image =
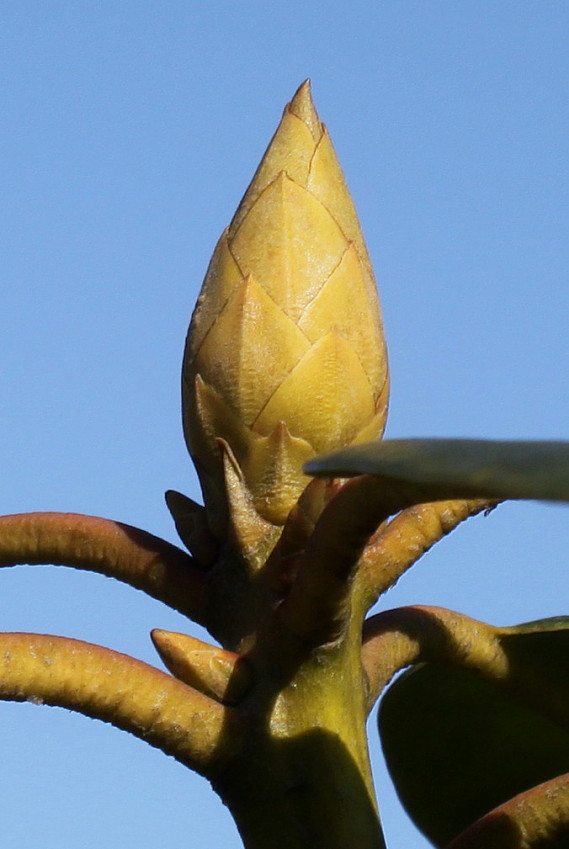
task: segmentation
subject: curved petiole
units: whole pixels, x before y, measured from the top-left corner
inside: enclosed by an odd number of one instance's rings
[[[231,711],[160,670],[128,656],[100,646],[68,638],[25,633],[0,633],[0,699],[61,706],[110,723],[142,739],[207,777],[223,754],[220,742],[224,724]]]
[[[190,555],[166,541],[140,529],[107,519],[79,514],[39,512],[0,516],[0,566],[12,566],[22,564],[44,564],[63,565],[96,572],[118,579],[161,601],[203,625],[205,602],[205,576],[196,568]]]
[[[514,797],[484,816],[448,844],[447,849],[557,849],[568,844],[569,838],[569,774],[564,774],[534,787]]]
[[[364,623],[362,649],[362,663],[368,679],[368,693],[367,702],[369,711],[383,690],[398,671],[412,664],[428,661],[438,661],[476,670],[492,678],[508,676],[509,661],[500,639],[507,629],[498,628],[456,612],[443,608],[427,606],[408,606],[385,611],[371,617]]]
[[[395,584],[398,579],[427,551],[444,536],[448,534],[467,518],[492,509],[498,502],[480,499],[439,501],[417,504],[403,510],[384,526],[373,536],[363,553],[360,565],[360,571],[366,594],[366,607],[369,609],[385,591]]]

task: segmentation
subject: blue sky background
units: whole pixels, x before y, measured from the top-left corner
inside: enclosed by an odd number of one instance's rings
[[[1,513],[60,509],[117,518],[176,541],[162,493],[172,487],[198,498],[196,479],[182,441],[179,405],[179,370],[187,324],[211,252],[253,173],[286,103],[302,79],[311,76],[317,108],[328,125],[359,211],[379,282],[390,350],[393,387],[388,436],[426,435],[519,438],[568,438],[569,309],[568,160],[569,6],[564,1],[403,0],[335,5],[323,2],[107,2],[20,2],[0,9],[1,256],[0,439]],[[106,846],[127,849],[240,847],[231,819],[206,783],[163,754],[112,728],[60,710],[0,703],[1,817],[4,844],[41,849]],[[437,603],[501,625],[567,612],[567,508],[532,504],[504,505],[487,518],[476,518],[440,544],[389,593],[383,605]],[[159,665],[147,634],[152,627],[190,630],[180,615],[109,579],[53,567],[19,568],[0,574],[0,628],[63,634],[107,645]],[[427,846],[401,813],[382,767],[374,722],[370,725],[371,747],[389,846]]]

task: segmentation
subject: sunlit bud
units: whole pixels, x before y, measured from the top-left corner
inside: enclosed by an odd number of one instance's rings
[[[316,454],[376,438],[383,434],[388,396],[387,360],[375,283],[357,217],[330,139],[314,108],[308,83],[304,83],[293,98],[229,227],[215,249],[190,326],[183,367],[183,400],[185,437],[199,473],[208,511],[218,512],[226,494],[218,438],[230,448],[256,511],[271,524],[281,526],[309,480],[302,473],[303,463]]]

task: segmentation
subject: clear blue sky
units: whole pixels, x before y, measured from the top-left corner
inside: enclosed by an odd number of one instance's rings
[[[170,487],[198,497],[196,479],[183,445],[179,407],[179,370],[186,327],[211,251],[243,192],[286,103],[301,80],[310,75],[320,116],[327,123],[358,207],[379,281],[390,349],[393,389],[388,435],[569,438],[569,240],[568,225],[569,5],[561,0],[375,0],[333,5],[325,2],[192,2],[20,0],[0,11],[1,252],[0,443],[1,511],[58,510],[84,512],[123,520],[176,540],[161,494]],[[207,784],[155,750],[108,726],[60,710],[0,703],[1,827],[4,844],[25,849],[116,847],[127,849],[239,847],[232,821]],[[503,625],[567,612],[567,508],[511,504],[454,532],[392,590],[383,604],[434,603]],[[63,634],[107,645],[158,664],[147,634],[152,627],[187,630],[183,619],[145,596],[102,577],[52,567],[7,569],[0,577],[0,628]],[[422,849],[426,844],[407,822],[387,784],[373,723],[369,733],[389,846]]]

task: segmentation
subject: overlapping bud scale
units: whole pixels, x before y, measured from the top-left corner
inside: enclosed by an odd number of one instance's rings
[[[374,278],[357,217],[325,127],[320,123],[305,82],[285,110],[282,120],[228,230],[222,235],[211,260],[189,330],[183,369],[184,428],[188,445],[198,469],[207,506],[223,493],[223,480],[217,438],[228,444],[258,513],[272,524],[281,525],[308,481],[302,473],[302,464],[315,454],[381,436],[385,423],[388,389],[387,361]]]

